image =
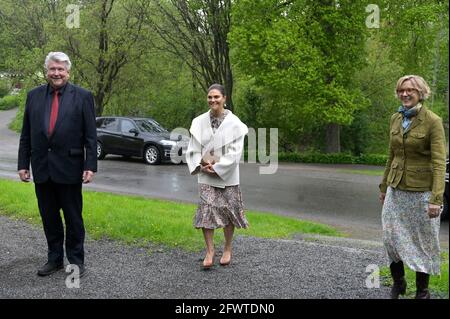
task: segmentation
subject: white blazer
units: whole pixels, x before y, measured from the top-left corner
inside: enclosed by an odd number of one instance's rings
[[[191,175],[198,174],[198,183],[207,184],[216,187],[221,187],[239,185],[239,161],[241,159],[245,136],[248,132],[248,127],[236,116],[230,111],[214,134],[212,130],[210,120],[210,111],[202,114],[193,120],[190,128],[191,138],[186,153],[186,159]],[[201,166],[200,163],[202,158],[206,160],[213,158],[216,162],[213,167],[218,176],[212,176],[206,173],[200,171]],[[210,154],[213,150],[213,155]]]

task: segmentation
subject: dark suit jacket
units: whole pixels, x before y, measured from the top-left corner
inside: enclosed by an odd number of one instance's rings
[[[93,95],[88,91],[67,82],[63,97],[59,105],[58,115],[53,134],[48,138],[48,127],[50,112],[47,106],[49,85],[40,86],[30,91],[27,96],[18,156],[18,170],[29,169],[31,160],[32,173],[35,183],[44,183],[50,178],[54,183],[69,184],[82,183],[82,174],[84,170],[97,171],[97,161],[96,150],[97,144],[95,113]]]

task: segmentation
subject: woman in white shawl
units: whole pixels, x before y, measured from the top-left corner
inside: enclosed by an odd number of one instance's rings
[[[229,110],[224,108],[226,99],[224,87],[219,84],[213,84],[208,90],[208,102],[210,110],[195,118],[192,122],[190,130],[191,138],[186,154],[186,158],[190,173],[198,176],[200,202],[194,220],[194,227],[202,229],[206,245],[206,256],[203,262],[203,269],[210,269],[214,263],[214,230],[218,228],[224,228],[225,245],[220,264],[224,266],[230,264],[232,251],[232,240],[235,227],[242,228],[248,228],[248,222],[245,216],[239,182],[239,163],[242,153],[245,136],[248,132],[248,128]]]

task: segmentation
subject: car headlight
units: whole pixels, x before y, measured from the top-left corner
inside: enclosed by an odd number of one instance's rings
[[[176,146],[177,143],[174,141],[166,140],[162,140],[159,142],[163,145],[168,146]]]

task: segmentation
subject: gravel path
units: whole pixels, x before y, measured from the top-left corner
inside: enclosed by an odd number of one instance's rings
[[[353,298],[359,299],[388,298],[389,289],[385,287],[370,289],[366,288],[365,282],[368,275],[366,268],[369,264],[384,265],[384,255],[380,243],[348,239],[297,238],[292,240],[272,240],[239,236],[235,238],[233,263],[228,267],[215,266],[212,270],[205,271],[200,268],[203,252],[186,252],[182,250],[148,246],[144,247],[131,246],[115,241],[86,239],[86,262],[88,274],[80,280],[80,288],[67,288],[65,282],[68,275],[63,270],[48,277],[38,277],[35,270],[46,261],[46,247],[44,234],[40,226],[35,226],[0,215],[0,298],[174,298],[202,298],[239,299],[274,298],[299,299],[322,298],[344,299]]]

